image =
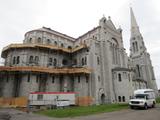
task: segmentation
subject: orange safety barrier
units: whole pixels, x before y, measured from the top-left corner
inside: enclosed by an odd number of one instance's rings
[[[85,96],[81,97],[77,97],[76,100],[76,105],[83,106],[87,106],[92,105],[93,101],[93,98],[89,96]]]

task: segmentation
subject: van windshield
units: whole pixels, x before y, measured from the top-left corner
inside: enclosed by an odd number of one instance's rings
[[[145,99],[147,95],[145,94],[138,94],[134,96],[136,97],[134,98],[141,99]]]

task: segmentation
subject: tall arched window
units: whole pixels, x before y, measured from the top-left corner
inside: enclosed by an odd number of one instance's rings
[[[29,41],[29,43],[32,43],[32,38],[30,38]]]
[[[118,96],[118,101],[121,102],[121,96]]]
[[[16,64],[16,57],[13,57],[13,64]]]
[[[125,96],[122,97],[123,102],[125,102]]]
[[[137,69],[138,78],[139,77],[141,77],[140,69],[139,65],[136,65]]]
[[[120,72],[118,75],[118,80],[121,81],[122,81]]]
[[[39,61],[39,57],[37,56],[35,56],[35,62],[37,65]]]
[[[84,62],[85,65],[87,65],[87,57],[85,57]]]
[[[29,61],[29,63],[33,63],[33,56],[30,56]]]
[[[50,44],[51,43],[50,39],[47,39],[47,44]]]
[[[85,64],[84,59],[83,57],[81,61],[82,62],[82,66]]]
[[[20,56],[17,56],[17,58],[16,63],[19,64],[20,60]]]

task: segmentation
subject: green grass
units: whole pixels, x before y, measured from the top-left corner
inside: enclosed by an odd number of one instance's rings
[[[124,109],[127,109],[128,108],[128,104],[109,104],[105,105],[102,105],[82,107],[74,107],[63,109],[47,110],[36,112],[39,114],[51,117],[55,117],[59,118],[70,117],[82,116],[94,114],[108,112],[116,111]]]
[[[160,97],[159,97],[157,98],[156,99],[156,103],[160,103]]]

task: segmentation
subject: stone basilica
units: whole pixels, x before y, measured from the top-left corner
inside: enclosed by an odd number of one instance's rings
[[[149,88],[157,90],[153,67],[151,61],[150,56],[145,45],[134,15],[131,7],[130,11],[131,17],[130,55],[128,57],[123,44],[122,33],[122,29],[115,27],[110,17],[106,18],[104,17],[99,20],[99,25],[86,33],[77,38],[74,38],[46,27],[29,31],[26,34],[22,44],[11,44],[3,48],[1,56],[5,61],[4,66],[0,66],[0,97],[11,97],[28,96],[30,92],[78,92],[77,96],[89,96],[93,98],[93,104],[120,102],[127,102],[133,94],[133,91],[137,89]]]

